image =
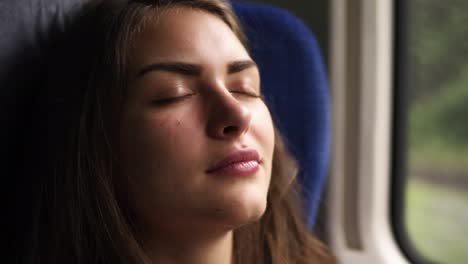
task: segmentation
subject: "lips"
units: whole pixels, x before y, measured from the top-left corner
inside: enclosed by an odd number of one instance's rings
[[[260,156],[257,151],[252,149],[246,150],[240,150],[234,151],[230,153],[224,158],[213,166],[209,168],[206,172],[210,174],[237,175],[244,175],[251,174],[257,171],[261,162]]]

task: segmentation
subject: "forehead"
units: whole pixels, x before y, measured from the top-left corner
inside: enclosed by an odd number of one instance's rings
[[[243,59],[250,59],[249,55],[240,41],[234,33],[224,21],[214,15],[202,10],[184,7],[178,7],[165,9],[157,12],[154,18],[149,20],[143,29],[134,40],[133,47],[131,52],[132,64],[138,65],[166,60],[190,62],[199,64],[208,63],[212,63],[214,59],[219,62]]]

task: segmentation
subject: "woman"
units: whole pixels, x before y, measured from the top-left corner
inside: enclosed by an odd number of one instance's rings
[[[39,119],[37,126],[54,133],[40,138],[38,150],[50,149],[51,154],[42,156],[35,169],[42,168],[36,217],[37,225],[29,261],[39,263],[333,263],[323,246],[310,236],[301,216],[295,180],[296,164],[288,153],[261,97],[259,71],[247,52],[244,37],[229,5],[222,0],[126,1],[91,1],[71,21],[65,31],[52,41],[49,73],[42,96],[38,103],[38,112],[41,117],[53,114],[48,120]]]

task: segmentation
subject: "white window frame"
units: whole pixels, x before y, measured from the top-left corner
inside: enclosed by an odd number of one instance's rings
[[[409,262],[403,255],[397,244],[391,228],[390,205],[390,189],[392,109],[393,70],[393,16],[394,0],[330,0],[330,85],[332,97],[332,162],[327,197],[327,232],[329,236],[329,244],[339,263],[354,264],[405,264]]]

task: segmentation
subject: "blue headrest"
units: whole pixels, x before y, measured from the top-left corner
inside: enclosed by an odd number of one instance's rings
[[[249,48],[253,58],[259,66],[262,80],[262,88],[277,124],[284,135],[291,151],[299,162],[301,168],[299,178],[303,189],[308,223],[309,227],[313,225],[320,196],[326,175],[329,156],[329,102],[326,75],[318,45],[313,35],[300,20],[284,10],[266,5],[240,2],[232,4],[236,13],[240,19],[247,36]]]

